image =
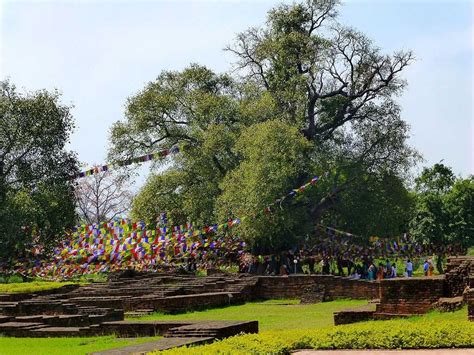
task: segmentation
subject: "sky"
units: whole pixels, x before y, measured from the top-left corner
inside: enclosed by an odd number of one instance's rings
[[[77,126],[71,138],[70,149],[76,151],[81,162],[88,166],[105,162],[111,124],[123,118],[127,98],[134,95],[163,70],[181,70],[191,63],[203,64],[217,72],[228,71],[235,59],[222,49],[231,42],[238,32],[264,23],[267,11],[280,2],[267,0],[193,1],[189,0],[123,1],[24,1],[2,0],[0,6],[0,80],[8,79],[22,91],[59,89],[62,93],[62,103],[75,106],[72,111]],[[463,177],[474,173],[473,62],[473,1],[401,0],[344,1],[340,9],[340,21],[363,32],[387,54],[401,49],[413,51],[417,59],[403,74],[409,86],[398,100],[402,107],[402,116],[411,126],[410,144],[422,154],[425,160],[419,168],[442,161]],[[139,186],[143,182],[149,168],[146,164],[140,170]]]

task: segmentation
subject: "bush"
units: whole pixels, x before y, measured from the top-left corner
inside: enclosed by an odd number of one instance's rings
[[[466,321],[423,321],[401,320],[391,320],[389,321],[378,321],[309,330],[281,331],[270,331],[260,334],[248,334],[233,337],[207,345],[188,348],[177,348],[162,352],[166,354],[288,354],[295,349],[404,349],[427,348],[462,348],[474,346],[474,323]]]

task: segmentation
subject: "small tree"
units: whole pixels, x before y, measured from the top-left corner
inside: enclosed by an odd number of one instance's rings
[[[437,246],[445,246],[451,244],[457,244],[464,248],[472,246],[474,242],[474,180],[472,176],[466,179],[456,178],[450,168],[442,164],[436,164],[431,168],[425,168],[422,173],[416,180],[416,193],[414,214],[410,222],[412,235],[417,239],[425,243]],[[439,272],[443,273],[441,261],[443,256],[440,250],[437,266]]]
[[[124,175],[117,175],[107,171],[98,173],[82,179],[77,182],[76,192],[77,204],[77,209],[80,219],[89,224],[108,221],[129,211],[133,197],[132,193],[128,190],[128,178]]]

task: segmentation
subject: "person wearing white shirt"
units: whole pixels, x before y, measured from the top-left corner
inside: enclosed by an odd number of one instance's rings
[[[406,269],[407,275],[408,277],[412,277],[413,273],[413,264],[409,258],[406,263]]]

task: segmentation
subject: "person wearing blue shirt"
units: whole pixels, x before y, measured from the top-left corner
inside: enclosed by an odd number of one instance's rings
[[[426,276],[428,276],[429,265],[428,260],[425,260],[423,267],[425,277]]]

